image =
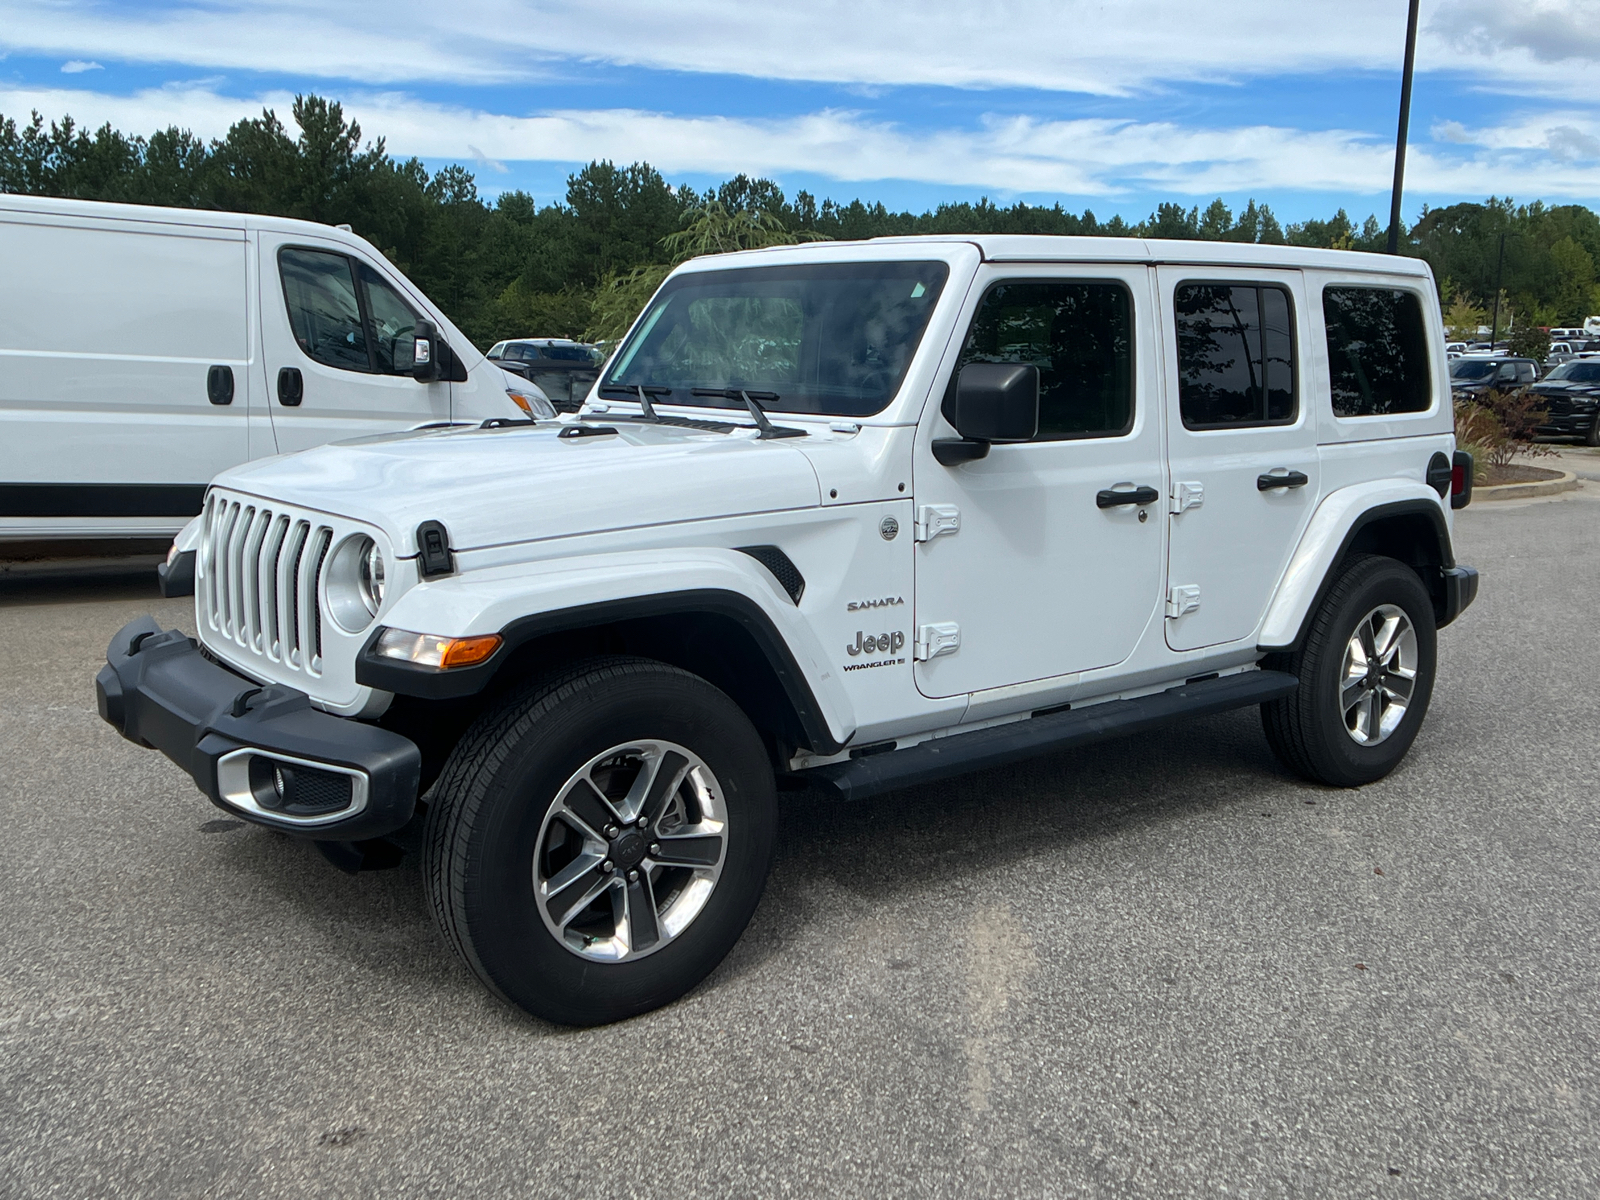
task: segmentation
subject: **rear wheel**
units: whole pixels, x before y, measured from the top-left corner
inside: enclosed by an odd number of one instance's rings
[[[758,903],[770,862],[776,824],[773,779],[761,739],[741,710],[725,695],[697,676],[648,660],[614,659],[589,662],[530,688],[485,714],[457,746],[429,801],[425,875],[434,912],[447,939],[485,984],[512,1003],[548,1020],[575,1025],[600,1024],[647,1011],[679,997],[709,974],[737,941]]]
[[[1436,667],[1436,637],[1432,601],[1414,570],[1392,558],[1362,555],[1348,562],[1319,607],[1301,649],[1282,666],[1300,677],[1299,688],[1288,697],[1262,706],[1263,724],[1269,743],[1280,761],[1303,778],[1332,786],[1359,786],[1384,777],[1401,761],[1417,735],[1431,697]]]

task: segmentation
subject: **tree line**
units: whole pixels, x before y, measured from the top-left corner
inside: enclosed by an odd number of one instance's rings
[[[481,197],[473,174],[458,164],[429,173],[418,159],[396,160],[381,137],[369,141],[337,102],[308,94],[293,101],[293,133],[272,110],[234,124],[225,137],[208,142],[174,126],[146,136],[78,126],[69,115],[47,124],[37,111],[25,122],[0,114],[0,192],[247,212],[350,225],[408,275],[481,347],[508,336],[615,337],[672,263],[697,253],[803,240],[937,233],[1021,233],[1216,240],[1382,251],[1387,232],[1372,215],[1358,226],[1341,207],[1330,219],[1281,224],[1267,205],[1251,201],[1237,214],[1219,197],[1204,208],[1164,202],[1139,223],[1031,204],[947,203],[922,213],[896,212],[877,202],[820,200],[802,189],[791,198],[774,181],[740,175],[706,191],[671,184],[649,164],[596,161],[570,176],[564,200],[540,206],[525,190]],[[1502,321],[1548,326],[1574,324],[1600,309],[1600,215],[1581,205],[1524,204],[1494,198],[1427,210],[1401,237],[1402,251],[1431,263],[1452,326],[1481,323],[1500,279]]]

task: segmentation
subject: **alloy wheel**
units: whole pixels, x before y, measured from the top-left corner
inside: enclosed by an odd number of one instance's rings
[[[685,747],[665,741],[638,741],[612,747],[591,759],[566,781],[544,819],[534,852],[533,885],[539,911],[548,929],[567,950],[586,959],[609,962],[631,961],[656,952],[682,934],[702,911],[718,883],[727,849],[727,811],[721,787],[706,762]]]
[[[1339,707],[1348,735],[1359,744],[1369,746],[1384,742],[1400,724],[1412,699],[1419,663],[1417,634],[1408,615],[1399,606],[1385,604],[1373,609],[1358,622],[1347,644],[1339,684]]]

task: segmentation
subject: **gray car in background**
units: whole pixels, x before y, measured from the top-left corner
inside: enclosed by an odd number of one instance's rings
[[[568,339],[552,338],[508,339],[496,344],[488,351],[487,357],[504,369],[528,379],[540,388],[559,412],[575,412],[580,407],[604,360],[604,354],[600,347]]]

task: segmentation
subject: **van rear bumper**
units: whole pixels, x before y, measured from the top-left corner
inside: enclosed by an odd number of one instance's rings
[[[420,752],[414,743],[394,732],[313,709],[306,694],[280,685],[263,686],[207,658],[196,643],[178,630],[164,630],[148,615],[128,624],[110,640],[106,665],[95,678],[99,714],[129,741],[160,751],[187,772],[211,801],[237,817],[318,841],[360,841],[385,835],[405,826],[415,811],[420,773]]]

